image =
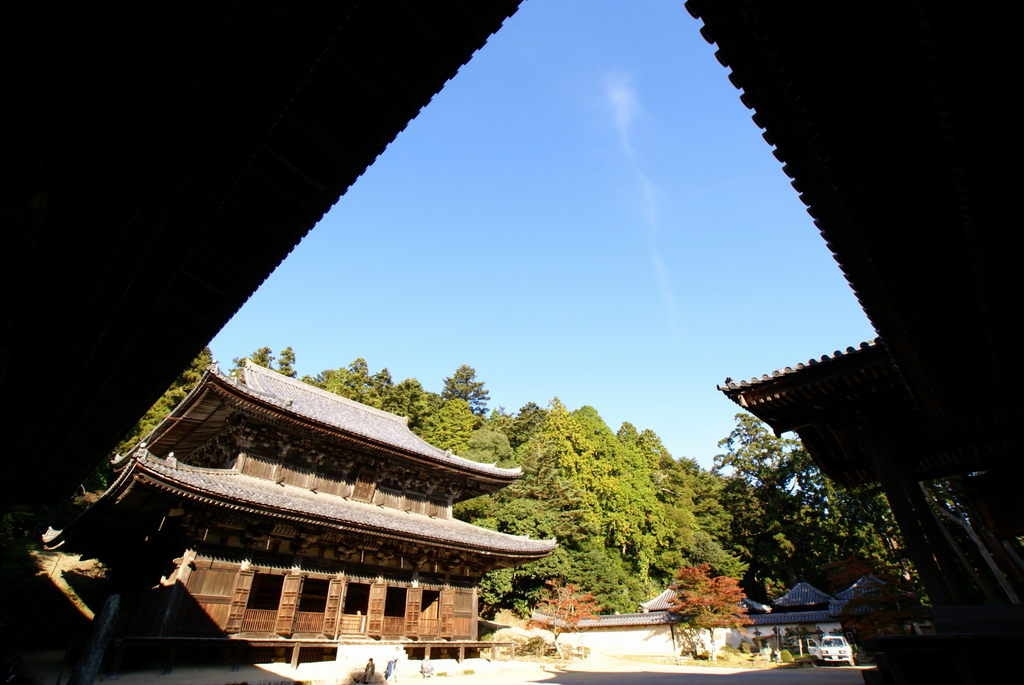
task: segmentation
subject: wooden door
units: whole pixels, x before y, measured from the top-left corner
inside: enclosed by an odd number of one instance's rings
[[[294,631],[294,623],[303,581],[303,577],[299,575],[287,575],[284,579],[274,632],[280,635],[291,635]]]
[[[443,589],[440,594],[440,637],[445,638],[451,638],[453,634],[454,620],[454,603],[455,591],[452,589]]]
[[[337,636],[338,630],[338,619],[344,603],[344,596],[347,583],[344,578],[335,578],[330,580],[327,596],[323,629],[323,634],[333,639]]]
[[[453,638],[461,640],[475,640],[477,623],[477,601],[475,589],[455,589],[453,623]]]
[[[387,583],[373,583],[370,589],[368,613],[368,627],[367,632],[370,636],[379,637],[383,635],[383,623],[387,589]]]
[[[250,593],[255,572],[254,570],[244,570],[239,572],[237,576],[227,623],[226,625],[225,632],[230,633],[237,633],[241,631],[242,624]]]
[[[405,636],[410,637],[416,637],[419,633],[419,623],[422,599],[422,588],[416,587],[412,587],[407,589],[405,619]]]

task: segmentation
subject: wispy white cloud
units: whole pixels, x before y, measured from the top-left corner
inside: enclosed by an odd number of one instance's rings
[[[606,88],[608,97],[613,110],[613,116],[623,149],[625,153],[632,156],[633,152],[629,136],[630,128],[634,119],[642,110],[635,90],[632,85],[630,76],[622,71],[615,71],[606,76]]]
[[[631,133],[634,123],[644,112],[629,74],[622,71],[614,71],[606,76],[606,93],[612,110],[613,120],[619,135],[621,148],[632,171],[636,176],[640,185],[649,240],[649,252],[654,272],[672,332],[673,340],[679,338],[679,322],[678,311],[668,271],[658,249],[657,240],[660,223],[659,198],[661,193],[657,186],[640,168],[638,157],[631,140]]]

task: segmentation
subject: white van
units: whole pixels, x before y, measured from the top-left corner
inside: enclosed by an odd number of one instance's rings
[[[819,641],[812,639],[808,640],[808,652],[819,660],[827,663],[834,662],[846,662],[851,666],[855,665],[852,648],[843,636],[825,636]]]

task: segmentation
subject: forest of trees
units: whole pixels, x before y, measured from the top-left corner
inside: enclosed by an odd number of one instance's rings
[[[749,597],[765,602],[784,593],[802,575],[817,587],[828,588],[826,564],[853,558],[907,573],[899,535],[883,496],[874,490],[847,491],[822,476],[798,441],[774,436],[768,428],[749,414],[737,414],[735,429],[718,444],[722,451],[708,470],[689,457],[671,455],[655,432],[626,423],[612,430],[594,407],[567,408],[556,396],[543,406],[532,401],[514,412],[489,407],[490,395],[472,367],[464,364],[441,382],[441,392],[429,391],[415,377],[395,382],[386,368],[373,372],[361,357],[346,366],[300,377],[303,382],[408,418],[410,428],[429,443],[467,458],[504,467],[522,466],[524,475],[517,483],[496,493],[457,504],[454,513],[458,518],[490,529],[540,539],[556,538],[560,545],[551,557],[485,575],[480,588],[481,614],[486,617],[506,608],[525,616],[544,597],[549,581],[571,584],[594,596],[603,612],[634,612],[638,604],[660,593],[682,568],[706,565],[711,575],[735,578]],[[198,383],[212,356],[205,349],[117,448],[120,453],[130,449]],[[266,346],[248,355],[254,362],[295,378],[296,353],[289,347],[275,356]],[[11,517],[5,517],[4,544],[28,544],[39,535],[29,521],[8,530]],[[104,463],[83,487],[100,491],[109,480],[109,467]],[[239,373],[243,359],[235,359],[231,373]]]
[[[496,493],[457,504],[454,514],[462,520],[511,534],[558,539],[559,547],[553,556],[518,567],[491,572],[481,583],[481,609],[485,617],[504,607],[525,615],[545,594],[549,580],[570,583],[593,595],[604,612],[629,612],[664,589],[682,568],[707,565],[712,575],[736,578],[749,597],[765,602],[784,593],[802,575],[812,584],[828,588],[826,564],[853,557],[892,567],[904,567],[898,533],[883,496],[877,491],[847,491],[824,478],[797,440],[775,437],[767,427],[749,414],[737,414],[735,429],[722,441],[712,469],[702,468],[694,459],[671,455],[654,432],[625,423],[613,430],[593,407],[567,408],[556,396],[543,406],[531,401],[515,412],[489,407],[490,394],[471,366],[463,365],[442,381],[441,392],[428,391],[415,377],[396,382],[386,368],[373,372],[360,357],[347,366],[301,377],[303,382],[408,418],[411,429],[431,444],[477,461],[524,469],[522,480]],[[296,353],[289,347],[276,356],[265,346],[248,355],[254,362],[295,378]],[[233,373],[239,372],[243,359],[235,359]]]

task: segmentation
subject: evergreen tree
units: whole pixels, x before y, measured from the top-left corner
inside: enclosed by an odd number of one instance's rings
[[[467,402],[462,399],[452,399],[445,402],[435,416],[430,419],[424,436],[425,440],[436,447],[449,451],[456,455],[460,455],[469,449],[469,442],[478,420],[471,410]]]
[[[466,450],[459,455],[482,463],[495,463],[501,468],[512,468],[518,464],[515,453],[511,447],[507,438],[503,432],[486,428],[482,428],[475,431],[470,435]]]
[[[484,382],[476,380],[476,371],[471,367],[463,363],[452,376],[444,379],[444,388],[441,394],[442,399],[446,400],[459,399],[466,401],[474,414],[481,416],[486,415],[486,406],[489,399],[489,393],[484,388]]]
[[[743,585],[759,601],[769,601],[773,592],[794,585],[802,573],[813,585],[824,586],[826,581],[823,565],[851,556],[889,560],[899,546],[897,532],[887,505],[879,493],[866,489],[847,491],[835,485],[820,472],[798,440],[774,436],[762,422],[748,414],[738,414],[736,429],[718,445],[727,451],[715,458],[716,470],[725,479],[720,499],[731,512],[730,550],[749,566]]]
[[[296,356],[291,346],[289,346],[279,353],[280,355],[278,362],[277,372],[288,377],[293,378],[297,378],[297,373],[294,368],[296,361]]]

